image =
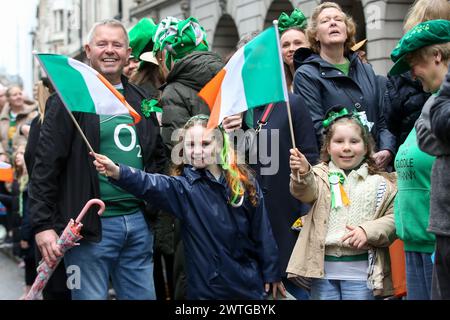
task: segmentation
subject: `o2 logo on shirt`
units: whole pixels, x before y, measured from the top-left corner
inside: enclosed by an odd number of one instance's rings
[[[138,149],[137,156],[137,157],[141,158],[142,156],[141,151],[141,147],[140,145],[135,142],[137,142],[136,131],[130,126],[126,124],[121,124],[117,125],[114,131],[114,141],[116,146],[121,150],[127,152],[131,151],[136,148]],[[124,145],[120,140],[120,138],[121,130],[125,130],[129,132],[131,139],[131,140],[128,146]]]

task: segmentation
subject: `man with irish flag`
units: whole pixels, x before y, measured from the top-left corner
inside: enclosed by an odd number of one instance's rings
[[[157,119],[153,113],[145,117],[141,110],[141,101],[147,96],[143,90],[129,83],[122,73],[131,51],[127,31],[119,21],[107,20],[95,24],[89,33],[85,50],[90,66],[63,56],[50,54],[35,54],[51,81],[57,93],[49,98],[46,105],[46,112],[36,149],[35,159],[29,191],[30,197],[30,213],[38,247],[45,261],[51,265],[61,253],[56,244],[58,236],[70,219],[76,217],[88,200],[99,197],[106,203],[106,210],[101,218],[93,212],[85,215],[82,234],[84,238],[80,244],[65,254],[65,267],[78,278],[69,283],[73,299],[107,299],[110,277],[118,299],[155,299],[152,256],[153,236],[144,218],[144,203],[125,191],[110,184],[107,177],[99,175],[93,166],[90,151],[107,155],[117,162],[124,162],[133,167],[152,172],[161,171],[165,160]]]

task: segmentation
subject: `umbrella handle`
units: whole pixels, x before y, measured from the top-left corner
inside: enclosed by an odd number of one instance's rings
[[[86,204],[76,219],[76,223],[80,223],[80,221],[81,221],[88,210],[92,205],[96,204],[100,206],[100,210],[98,211],[98,215],[100,215],[104,212],[105,208],[105,206],[104,202],[98,199],[90,199]]]

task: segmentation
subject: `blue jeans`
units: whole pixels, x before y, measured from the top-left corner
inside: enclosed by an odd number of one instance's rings
[[[406,300],[431,300],[431,289],[433,265],[431,259],[431,254],[426,253],[414,252],[405,251],[406,263],[406,275],[407,293]]]
[[[312,279],[311,290],[311,300],[374,300],[372,290],[367,287],[367,281],[336,280],[320,279]]]
[[[107,300],[110,277],[118,299],[155,300],[155,294],[153,275],[153,236],[148,227],[142,212],[138,212],[128,215],[102,218],[102,240],[98,243],[82,241],[80,245],[73,248],[66,253],[65,258],[66,269],[73,265],[79,267],[80,275],[79,287],[72,288],[72,300]],[[69,272],[68,278],[72,277]]]

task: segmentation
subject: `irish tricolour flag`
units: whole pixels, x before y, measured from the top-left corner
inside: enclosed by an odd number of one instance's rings
[[[62,55],[35,53],[35,54],[48,76],[60,97],[63,102],[70,111],[93,113],[101,115],[107,115],[130,114],[133,118],[135,123],[140,121],[141,117],[127,102],[121,93],[114,88],[104,77],[95,70],[87,65],[81,62]]]
[[[263,32],[237,51],[221,71],[199,92],[199,96],[207,103],[210,108],[211,112],[208,128],[213,128],[220,124],[225,117],[239,113],[252,108],[279,101],[287,101],[288,97],[285,81],[284,72],[282,68],[281,58],[276,29],[272,26]]]

